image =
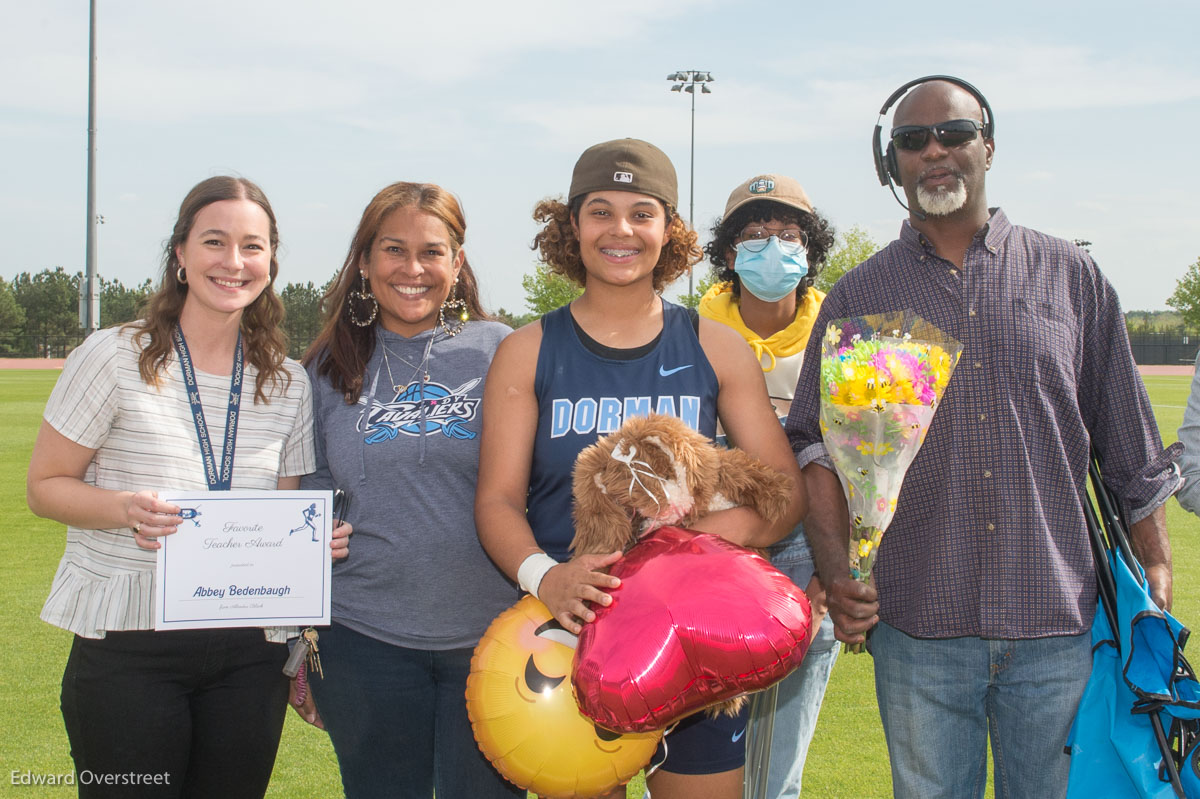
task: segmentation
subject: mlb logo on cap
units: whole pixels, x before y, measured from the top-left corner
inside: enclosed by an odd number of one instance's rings
[[[775,182],[768,178],[761,178],[751,183],[747,188],[749,192],[753,194],[764,194],[769,193],[775,189]]]
[[[600,143],[588,148],[579,158],[573,171],[567,202],[572,203],[578,198],[595,191],[621,191],[645,194],[674,209],[678,197],[675,170],[666,154],[652,144],[638,139],[627,138]]]

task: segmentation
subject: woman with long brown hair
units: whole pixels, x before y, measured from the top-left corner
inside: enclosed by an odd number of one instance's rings
[[[154,576],[159,537],[177,532],[180,508],[157,499],[164,490],[295,489],[314,465],[310,385],[300,365],[288,359],[281,327],[283,306],[274,292],[279,237],[273,210],[260,188],[242,177],[213,177],[196,185],[184,200],[164,255],[162,280],[142,320],[91,335],[69,358],[46,406],[27,476],[28,503],[35,514],[67,524],[67,545],[41,618],[76,633],[62,684],[62,708],[82,796],[262,797],[269,782],[287,705],[288,683],[280,671],[287,656],[287,630],[246,628],[154,632]],[[341,527],[333,544],[335,557],[345,557],[347,527]],[[241,402],[241,386],[253,386],[253,401]]]
[[[333,569],[333,623],[319,640],[325,679],[312,680],[317,709],[335,747],[346,797],[495,797],[524,796],[495,772],[475,744],[463,697],[472,651],[491,619],[517,599],[516,589],[489,561],[476,538],[472,509],[478,463],[481,402],[492,356],[510,328],[485,316],[464,247],[467,222],[453,194],[434,184],[396,183],[382,189],[365,208],[341,270],[324,299],[325,325],[304,359],[313,383],[317,471],[302,482],[305,487],[343,489],[349,498],[348,517],[356,529],[355,556]]]

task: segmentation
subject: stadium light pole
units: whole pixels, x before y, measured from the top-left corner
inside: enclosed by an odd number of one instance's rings
[[[691,136],[689,186],[689,226],[694,227],[694,184],[695,140],[695,97],[699,86],[699,93],[705,94],[712,93],[708,85],[714,80],[710,72],[696,70],[676,71],[667,76],[667,80],[673,83],[670,90],[674,92],[687,93],[691,95]],[[688,269],[688,291],[689,297],[693,292],[693,278],[692,267]]]
[[[84,284],[80,291],[80,325],[84,330],[85,337],[99,329],[99,303],[98,280],[96,265],[96,250],[97,226],[95,178],[96,144],[96,124],[95,117],[96,95],[96,0],[90,0],[89,37],[88,142],[87,175],[87,222]]]

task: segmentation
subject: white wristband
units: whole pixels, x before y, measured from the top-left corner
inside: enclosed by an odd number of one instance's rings
[[[559,563],[551,557],[543,552],[538,552],[528,556],[519,567],[517,575],[519,586],[538,599],[538,591],[541,582],[547,572]]]

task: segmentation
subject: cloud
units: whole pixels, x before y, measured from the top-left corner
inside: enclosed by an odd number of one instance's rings
[[[373,96],[438,96],[457,84],[495,80],[515,61],[535,52],[563,53],[563,69],[570,69],[570,53],[652,43],[649,32],[657,22],[691,13],[711,2],[687,2],[668,5],[621,0],[607,2],[599,25],[595,8],[584,4],[515,0],[503,3],[455,2],[417,4],[346,0],[340,2],[211,0],[203,4],[152,3],[101,7],[98,19],[98,72],[105,115],[125,119],[177,119],[229,110],[249,117],[293,111],[337,110],[368,104]],[[0,71],[22,78],[0,83],[0,107],[56,113],[77,113],[87,100],[87,19],[75,2],[48,0],[44,3],[18,6],[8,20],[8,32],[0,37]]]
[[[1120,108],[1181,102],[1200,97],[1200,74],[1194,64],[1172,64],[1161,61],[1153,53],[1121,52],[1119,58],[1085,47],[1020,44],[1008,46],[994,45],[983,48],[978,56],[991,64],[1007,63],[1007,67],[989,76],[989,95],[997,96],[1011,111]]]
[[[1118,53],[1074,44],[1047,44],[1004,38],[997,40],[962,40],[932,48],[926,45],[816,48],[800,56],[775,59],[769,66],[771,73],[796,76],[795,83],[806,87],[837,115],[847,104],[878,109],[891,92],[907,80],[926,74],[953,74],[971,80],[995,106],[1008,112],[1049,109],[1117,108],[1191,100],[1200,97],[1200,73],[1194,61],[1174,63],[1164,60],[1163,54],[1131,40]],[[844,75],[836,81],[806,80],[805,75]],[[909,65],[898,72],[897,64]]]
[[[781,88],[770,83],[738,79],[722,80],[717,75],[710,93],[696,98],[696,126],[707,146],[751,146],[760,144],[811,142],[845,137],[849,129],[858,137],[865,120],[861,92],[837,97],[831,87],[801,83]],[[576,149],[579,143],[626,135],[635,127],[639,136],[653,141],[687,147],[690,139],[691,96],[669,92],[669,86],[639,79],[605,86],[604,96],[621,98],[617,101],[605,101],[584,92],[569,98],[547,98],[509,104],[505,114],[516,123],[529,125],[538,130],[547,142],[570,143],[567,149]]]
[[[789,142],[800,144],[857,136],[903,79],[897,76],[896,64],[913,64],[904,73],[906,78],[943,71],[972,76],[994,105],[1006,114],[1040,110],[1113,109],[1179,102],[1200,97],[1200,72],[1192,64],[1176,65],[1123,51],[1120,58],[1083,46],[969,41],[940,47],[933,58],[928,47],[819,47],[794,57],[767,57],[735,77],[716,71],[711,94],[697,97],[697,126],[703,126],[705,141],[712,145],[750,145]],[[596,140],[633,118],[648,138],[669,142],[687,134],[686,113],[672,108],[664,86],[648,88],[644,80],[606,86],[605,96],[622,98],[619,102],[601,102],[584,90],[567,99],[549,97],[512,104],[508,115],[541,130],[548,140],[564,141]],[[677,104],[691,107],[685,95]]]

